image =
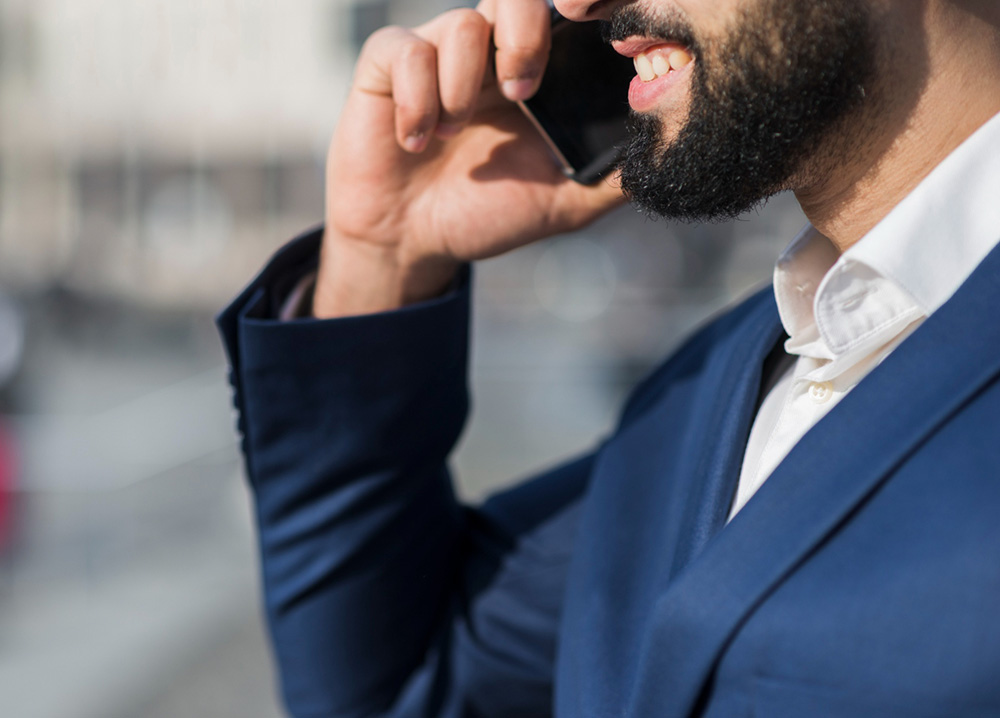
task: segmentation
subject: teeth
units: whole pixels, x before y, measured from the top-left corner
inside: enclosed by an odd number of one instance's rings
[[[667,58],[666,58],[661,54],[657,54],[653,56],[652,63],[652,67],[657,76],[661,76],[666,74],[670,71],[671,66]]]
[[[634,60],[636,71],[640,78],[644,82],[649,82],[656,78],[657,74],[654,69],[653,65],[648,56],[644,54],[640,54]]]
[[[669,54],[669,63],[672,69],[677,70],[682,69],[692,62],[693,59],[689,53],[683,50],[676,50]]]
[[[649,53],[641,53],[634,58],[635,69],[640,79],[644,82],[649,82],[670,72],[682,69],[693,61],[692,57],[686,50],[676,49],[665,55],[664,49],[660,49]]]

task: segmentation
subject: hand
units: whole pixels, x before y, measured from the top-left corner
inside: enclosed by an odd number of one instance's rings
[[[537,90],[548,55],[550,16],[545,0],[484,0],[477,9],[452,10],[413,30],[390,27],[373,34],[361,52],[349,98],[331,144],[327,168],[327,224],[314,305],[316,316],[327,317],[392,309],[439,294],[448,285],[460,263],[495,256],[538,239],[579,228],[623,201],[615,181],[584,187],[566,178],[536,131],[511,99],[525,99]]]

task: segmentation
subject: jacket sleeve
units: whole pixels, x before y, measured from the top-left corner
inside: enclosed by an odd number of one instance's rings
[[[266,609],[286,706],[296,718],[375,716],[544,716],[550,713],[557,630],[579,511],[593,460],[587,456],[495,497],[476,509],[463,507],[454,496],[446,462],[464,424],[468,407],[466,375],[469,304],[468,272],[448,296],[394,312],[333,320],[274,321],[284,292],[315,265],[321,230],[314,230],[285,247],[217,320],[229,355],[243,449],[258,520]]]

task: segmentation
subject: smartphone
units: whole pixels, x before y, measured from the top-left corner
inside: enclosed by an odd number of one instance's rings
[[[602,177],[615,165],[626,138],[626,118],[629,110],[628,89],[635,72],[633,61],[616,53],[601,37],[600,23],[596,21],[579,23],[567,20],[553,11],[552,41],[549,62],[538,92],[531,99],[518,103],[542,135],[569,177],[583,184],[592,184]]]

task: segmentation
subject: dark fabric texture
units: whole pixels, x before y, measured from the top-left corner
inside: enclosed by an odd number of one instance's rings
[[[952,298],[804,437],[735,520],[725,523],[769,358],[783,335],[770,290],[764,290],[704,327],[633,392],[617,429],[591,452],[472,507],[462,506],[453,494],[446,461],[466,422],[470,274],[466,270],[454,290],[436,300],[395,312],[329,321],[273,319],[287,289],[315,266],[320,229],[289,244],[218,319],[229,356],[249,479],[257,507],[266,607],[286,705],[296,718],[375,716],[527,717],[681,716],[797,718],[804,716],[1000,716],[1000,520],[1000,327],[991,314],[1000,303],[1000,251],[994,251]]]

